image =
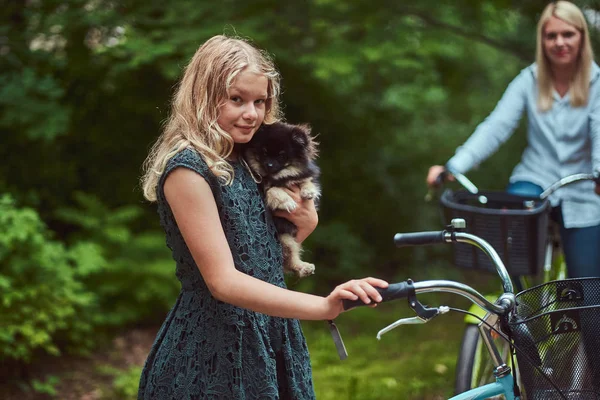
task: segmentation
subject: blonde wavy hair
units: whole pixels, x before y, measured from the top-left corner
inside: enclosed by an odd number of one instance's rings
[[[211,170],[223,184],[231,184],[234,173],[232,166],[226,160],[233,150],[234,142],[231,136],[218,125],[217,121],[221,107],[228,98],[230,89],[237,75],[246,70],[265,75],[268,81],[264,124],[270,124],[281,119],[279,99],[280,89],[280,76],[268,54],[252,45],[244,39],[217,35],[206,41],[196,52],[186,67],[173,99],[171,113],[164,126],[162,133],[152,147],[143,165],[143,174],[141,181],[144,197],[151,202],[157,201],[157,185],[169,159],[181,150],[190,147],[199,152]]]
[[[570,99],[572,107],[581,107],[587,104],[589,96],[589,83],[593,59],[594,57],[590,41],[587,23],[582,11],[575,5],[567,1],[557,1],[548,4],[542,13],[537,26],[537,33],[536,56],[539,93],[538,98],[538,108],[542,111],[547,111],[552,108],[553,99],[552,95],[553,91],[553,87],[551,66],[543,48],[543,37],[545,25],[552,16],[558,18],[575,27],[581,34],[581,46],[580,53],[577,60],[576,71],[569,89]]]

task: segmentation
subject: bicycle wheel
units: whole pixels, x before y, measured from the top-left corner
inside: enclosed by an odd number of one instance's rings
[[[466,391],[495,381],[493,373],[494,368],[488,351],[481,338],[477,325],[472,324],[468,324],[464,332],[456,368],[455,395]],[[499,337],[494,339],[502,358],[509,366],[511,365],[510,350],[509,344],[503,338]]]

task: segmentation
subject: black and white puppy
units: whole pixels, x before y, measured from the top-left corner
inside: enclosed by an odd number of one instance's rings
[[[253,173],[258,176],[265,194],[266,206],[272,210],[280,210],[293,211],[297,206],[296,201],[283,189],[299,186],[301,199],[314,199],[316,205],[321,194],[320,185],[318,181],[320,171],[315,162],[317,155],[317,143],[312,139],[310,125],[294,125],[280,122],[269,125],[263,125],[259,128],[250,142],[244,147],[243,156]],[[305,277],[314,273],[315,265],[300,260],[301,246],[295,239],[298,231],[296,226],[285,218],[274,217],[276,226],[283,249],[284,263],[284,271],[294,273],[301,277]]]

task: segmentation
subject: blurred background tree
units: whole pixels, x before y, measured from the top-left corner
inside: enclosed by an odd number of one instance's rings
[[[354,276],[375,275],[391,279],[444,277],[434,271],[448,265],[448,248],[427,248],[399,252],[390,244],[394,232],[441,228],[437,204],[424,202],[426,169],[432,164],[445,162],[492,109],[511,79],[534,60],[536,20],[547,2],[540,0],[435,0],[407,1],[327,0],[181,1],[135,0],[8,0],[1,9],[0,44],[0,187],[3,224],[0,233],[0,360],[26,365],[41,352],[56,354],[69,347],[81,352],[95,344],[84,332],[97,332],[134,323],[160,321],[176,297],[179,287],[154,207],[143,199],[138,183],[142,162],[168,114],[171,95],[184,66],[202,42],[216,34],[240,35],[270,52],[282,74],[284,111],[288,122],[310,122],[320,141],[323,192],[319,227],[307,242],[307,257],[317,264],[317,275],[294,285],[296,289],[325,293],[334,283]],[[480,187],[502,190],[525,142],[523,126],[501,150],[470,176]],[[599,49],[600,1],[582,0],[575,3],[586,9],[595,49]],[[36,313],[42,303],[48,305],[44,319],[33,320],[26,316]],[[52,293],[52,305],[44,293]]]

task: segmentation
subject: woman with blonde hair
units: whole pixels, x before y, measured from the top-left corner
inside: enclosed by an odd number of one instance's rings
[[[546,6],[538,22],[536,62],[524,69],[509,85],[493,112],[480,124],[472,135],[458,150],[445,166],[435,165],[428,170],[427,185],[434,186],[439,175],[446,169],[462,174],[485,160],[512,135],[525,110],[528,118],[527,143],[519,164],[513,170],[507,192],[528,196],[539,196],[543,190],[562,177],[577,173],[600,173],[600,69],[594,60],[587,24],[582,11],[575,5],[566,1],[555,1]],[[600,191],[590,180],[564,187],[550,196],[550,200],[561,228],[561,236],[569,277],[600,276],[600,197],[593,193]]]
[[[354,280],[339,285],[327,297],[315,296],[286,289],[282,265],[282,252],[271,214],[265,207],[259,188],[240,156],[240,146],[249,142],[262,123],[269,124],[279,119],[279,75],[267,54],[240,39],[216,36],[203,43],[186,68],[173,100],[171,116],[146,161],[142,184],[146,198],[157,202],[160,219],[176,264],[176,273],[183,289],[159,332],[142,371],[138,399],[314,399],[311,369],[307,347],[298,319],[331,320],[343,311],[342,299],[359,299],[366,303],[376,304],[382,299],[375,287],[387,287],[387,282],[373,278]],[[302,200],[298,191],[290,190],[298,205],[295,211],[280,214],[298,226],[297,241],[303,241],[317,226],[317,216],[313,200]]]

